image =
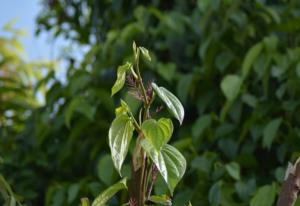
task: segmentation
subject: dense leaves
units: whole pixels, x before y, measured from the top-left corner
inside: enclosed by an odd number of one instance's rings
[[[118,66],[123,64],[124,57],[130,59],[132,52],[130,46],[133,40],[151,50],[151,64],[147,61],[140,61],[146,69],[144,80],[158,82],[178,97],[186,109],[183,127],[175,131],[170,143],[183,153],[187,160],[187,171],[174,194],[173,204],[177,206],[188,205],[189,200],[194,205],[237,205],[260,204],[260,198],[267,196],[276,197],[278,185],[282,180],[287,162],[298,158],[300,140],[299,123],[300,69],[299,65],[300,53],[299,21],[300,5],[299,0],[283,1],[256,0],[142,1],[44,1],[42,10],[38,18],[38,32],[47,32],[55,37],[64,36],[74,44],[88,46],[89,50],[81,61],[69,52],[64,56],[68,66],[66,74],[67,81],[63,83],[49,72],[43,83],[47,86],[45,104],[26,116],[26,124],[22,121],[16,132],[10,132],[11,127],[1,128],[1,140],[0,149],[4,162],[0,167],[1,171],[18,193],[23,195],[28,205],[78,205],[81,196],[95,197],[106,187],[106,183],[98,177],[98,170],[105,170],[104,165],[98,169],[98,162],[110,152],[107,143],[107,131],[115,114],[114,107],[120,103],[110,99],[110,88],[114,84]],[[67,106],[77,97],[81,97],[95,110],[93,122],[87,115],[76,109],[72,115],[69,129],[65,123]],[[133,115],[139,116],[138,102],[121,92],[118,94],[131,106]],[[74,182],[80,186],[77,196],[73,202],[68,203],[68,190]],[[155,189],[157,196],[166,191],[163,181],[158,178],[159,187]],[[112,199],[109,205],[121,205],[123,193]],[[234,81],[226,83],[226,95],[221,85],[224,79],[229,76],[234,77]],[[149,112],[154,118],[166,113],[164,107],[160,113],[155,110]],[[128,163],[125,159],[123,164],[124,176],[128,176]],[[155,101],[159,112],[164,101]],[[112,174],[111,181],[117,182],[117,174]],[[24,116],[16,114],[15,118]],[[20,90],[15,90],[17,95]]]

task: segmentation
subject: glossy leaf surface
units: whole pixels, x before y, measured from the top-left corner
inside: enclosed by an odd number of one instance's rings
[[[155,148],[156,150],[160,151],[161,147],[167,143],[170,139],[173,132],[173,125],[171,120],[170,119],[162,118],[157,121],[153,119],[146,120],[142,125],[142,130],[145,137]]]
[[[163,87],[159,87],[154,83],[152,83],[152,86],[155,91],[157,94],[166,105],[167,106],[169,110],[180,123],[181,124],[182,124],[184,117],[184,109],[181,103],[176,96],[169,91]]]
[[[176,148],[172,146],[167,144],[163,147],[161,151],[157,151],[155,148],[148,140],[144,139],[141,143],[141,144],[143,148],[150,157],[153,162],[156,166],[157,168],[164,180],[167,184],[171,194],[173,194],[173,192],[176,186],[184,174],[186,169],[186,161],[184,157]]]
[[[115,167],[121,176],[121,168],[127,154],[129,145],[133,135],[134,127],[129,117],[125,114],[121,114],[114,119],[109,130],[109,147],[110,145],[112,159]]]

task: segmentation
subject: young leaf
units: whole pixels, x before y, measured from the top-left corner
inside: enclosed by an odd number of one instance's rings
[[[92,206],[104,206],[105,203],[114,195],[119,191],[125,189],[127,189],[126,180],[126,178],[124,178],[117,183],[113,185],[98,195],[98,197],[93,201]]]
[[[162,205],[171,206],[172,204],[171,200],[168,196],[164,195],[153,195],[155,196],[150,196],[149,200],[154,203]]]
[[[145,139],[141,141],[141,144],[143,148],[150,157],[154,164],[155,164],[164,180],[167,184],[171,194],[172,195],[175,188],[185,172],[186,168],[186,161],[184,157],[176,148],[172,146],[167,144],[162,147],[161,151],[157,151],[153,145],[146,139]]]
[[[153,119],[146,120],[142,125],[142,130],[144,135],[147,140],[151,142],[151,143],[157,151],[160,151],[161,147],[167,143],[170,139],[173,132],[173,125],[171,120],[166,118],[162,118],[157,121]]]
[[[120,90],[122,89],[125,83],[126,73],[127,69],[128,71],[132,65],[128,62],[127,63],[123,65],[118,67],[117,74],[117,79],[111,90],[111,96],[112,96]]]
[[[137,58],[137,47],[135,41],[134,41],[132,46],[133,48],[134,57]]]
[[[81,206],[90,206],[89,199],[87,198],[81,198]]]
[[[149,52],[146,48],[142,47],[139,47],[139,48],[141,51],[144,57],[149,61],[151,61],[151,56],[150,58]]]
[[[130,112],[130,109],[126,102],[121,99],[121,106],[120,106],[115,109],[115,115],[118,116],[121,114],[127,114],[125,113]]]
[[[157,94],[167,106],[170,111],[175,117],[175,118],[179,120],[180,124],[182,124],[184,117],[184,109],[181,103],[175,95],[174,95],[169,91],[163,87],[159,87],[154,83],[152,83],[152,86],[155,91]]]
[[[110,145],[112,159],[115,167],[121,176],[121,168],[128,151],[128,148],[133,135],[134,127],[129,117],[125,114],[121,114],[114,119],[109,130],[109,147]]]

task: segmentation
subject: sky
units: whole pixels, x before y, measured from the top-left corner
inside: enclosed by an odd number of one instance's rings
[[[14,19],[16,20],[15,28],[21,29],[26,31],[27,35],[21,38],[21,42],[25,48],[25,50],[28,56],[29,60],[54,60],[57,56],[57,48],[60,44],[56,39],[55,43],[51,38],[49,34],[44,33],[37,37],[34,34],[36,26],[35,23],[35,19],[41,9],[40,0],[1,0],[0,15],[0,29],[7,23]]]
[[[72,48],[69,51],[72,55],[74,57],[80,62],[90,47],[89,45],[84,46],[80,46],[61,37],[53,39],[50,33],[44,32],[35,37],[36,22],[36,18],[42,8],[41,1],[43,0],[1,0],[0,15],[0,35],[4,34],[1,30],[2,27],[9,22],[15,19],[16,21],[15,28],[25,30],[27,34],[25,37],[21,37],[20,40],[27,54],[27,59],[30,61],[45,61],[54,60],[57,64],[56,72],[56,76],[62,83],[66,83],[66,77],[67,63],[62,57],[62,52],[64,47]]]

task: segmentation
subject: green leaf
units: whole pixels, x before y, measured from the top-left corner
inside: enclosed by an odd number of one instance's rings
[[[272,206],[275,200],[276,194],[276,188],[275,184],[271,184],[273,185],[266,185],[262,187],[260,187],[253,197],[250,202],[250,206]]]
[[[172,195],[175,188],[178,183],[184,174],[186,169],[186,161],[184,157],[176,148],[172,146],[167,144],[162,147],[161,151],[157,151],[151,143],[146,139],[145,139],[141,141],[141,144],[143,148],[150,157],[153,162],[156,166],[157,168],[164,180],[167,184],[171,194]]]
[[[237,75],[226,75],[223,79],[221,83],[221,87],[222,91],[227,99],[227,100],[231,102],[235,100],[235,99],[239,93],[241,86],[242,82],[241,78]]]
[[[150,196],[149,200],[154,203],[162,205],[171,206],[172,204],[171,199],[166,195],[153,195],[155,196]]]
[[[132,47],[133,49],[134,57],[137,58],[137,47],[135,41],[133,41]]]
[[[122,89],[125,83],[126,73],[127,69],[128,71],[132,65],[128,62],[127,63],[123,65],[118,67],[117,74],[117,79],[111,90],[111,96],[112,96]]]
[[[221,190],[223,183],[222,181],[217,181],[219,182],[214,183],[212,187],[210,188],[209,192],[208,197],[210,204],[216,206],[214,205],[219,205],[221,200],[222,194],[222,190]]]
[[[173,125],[171,120],[166,118],[162,118],[157,121],[153,119],[146,120],[142,125],[142,130],[145,137],[154,147],[157,151],[160,151],[162,146],[164,146],[170,139],[173,132]]]
[[[192,134],[194,139],[197,140],[198,140],[201,135],[202,135],[206,128],[210,127],[210,126],[212,122],[212,118],[210,114],[206,114],[208,115],[204,115],[197,119],[197,120],[194,124],[192,128]]]
[[[114,176],[115,178],[116,174],[114,171],[114,166],[111,155],[106,154],[100,159],[97,165],[97,174],[100,180],[107,185],[111,185],[114,181]]]
[[[270,149],[270,148],[275,137],[279,127],[282,121],[282,119],[281,118],[277,118],[268,123],[266,127],[264,128],[263,135],[263,146],[266,148]]]
[[[150,58],[149,51],[147,49],[143,47],[139,47],[140,50],[145,58],[149,61],[151,61],[151,56]]]
[[[236,180],[240,180],[240,168],[239,164],[236,163],[236,162],[232,162],[228,164],[227,163],[225,167],[229,175]]]
[[[81,206],[90,206],[89,199],[87,198],[81,198]]]
[[[68,202],[69,204],[73,202],[76,198],[78,194],[80,187],[80,185],[76,183],[73,184],[72,183],[68,189]]]
[[[242,66],[242,74],[244,80],[247,76],[254,62],[262,50],[263,48],[263,44],[260,42],[250,48],[245,57]]]
[[[127,112],[131,112],[129,107],[126,102],[121,99],[121,106],[119,106],[119,107],[115,109],[115,115],[118,116],[121,114],[126,114]]]
[[[189,202],[187,206],[192,206],[191,202]]]
[[[166,105],[170,111],[175,117],[175,118],[179,120],[180,124],[182,124],[184,117],[184,109],[181,103],[175,95],[174,95],[169,91],[163,87],[159,87],[154,83],[152,83],[152,86],[155,91],[157,94],[162,100]]]
[[[125,189],[127,189],[126,180],[126,178],[124,178],[117,183],[113,185],[98,195],[98,197],[93,201],[92,206],[104,206],[105,203],[114,195],[119,191]]]
[[[65,123],[68,128],[70,128],[71,122],[74,112],[78,112],[82,114],[86,117],[91,121],[93,121],[96,111],[96,107],[95,107],[90,104],[82,97],[77,97],[73,99],[72,100],[68,105],[65,112]]]
[[[179,79],[179,81],[177,85],[177,93],[182,102],[185,104],[188,96],[189,96],[190,90],[193,85],[193,81],[194,75],[192,74],[188,74],[183,76]],[[176,72],[176,68],[175,66],[175,70]]]
[[[130,119],[127,115],[123,114],[116,117],[112,123],[111,126],[109,130],[109,147],[110,145],[112,159],[115,167],[121,176],[121,168],[128,151],[128,148],[133,135],[134,127]]]
[[[17,205],[21,206],[21,203],[17,200],[16,196],[13,192],[10,186],[2,175],[0,173],[0,193],[5,200],[5,204],[3,205],[8,205],[13,206]]]
[[[235,183],[235,189],[240,199],[246,201],[250,199],[251,194],[253,194],[256,189],[256,182],[254,178],[252,178],[245,182],[240,181]]]

